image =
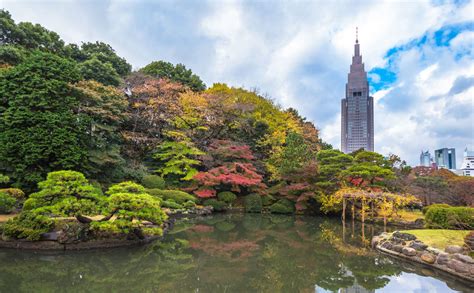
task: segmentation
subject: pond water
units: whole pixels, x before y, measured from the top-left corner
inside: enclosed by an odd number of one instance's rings
[[[363,240],[361,226],[348,224],[345,228],[338,219],[240,214],[221,214],[199,219],[179,221],[165,239],[146,246],[95,251],[56,253],[38,253],[10,250],[0,250],[0,292],[335,292],[473,292],[472,284],[467,284],[421,266],[398,261],[369,249],[369,239],[375,233],[380,233],[379,228],[365,224]]]

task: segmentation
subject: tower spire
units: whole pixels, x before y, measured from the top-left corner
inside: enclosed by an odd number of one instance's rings
[[[356,27],[356,43],[358,43],[358,27]]]

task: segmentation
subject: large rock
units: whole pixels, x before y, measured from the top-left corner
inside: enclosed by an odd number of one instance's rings
[[[457,253],[461,253],[465,250],[460,246],[456,245],[450,245],[445,248],[445,252],[452,254]]]
[[[426,249],[429,246],[420,241],[414,241],[408,245],[412,248],[414,248],[415,250],[422,251]]]
[[[384,238],[380,236],[374,236],[372,239],[371,243],[371,247],[374,248],[381,242]]]
[[[464,263],[463,262],[456,259],[451,259],[447,264],[448,267],[460,273],[469,273],[470,269],[470,267],[468,264]]]
[[[402,239],[406,241],[411,241],[416,239],[416,236],[413,235],[408,233],[404,233],[397,231],[392,234],[393,238],[394,237]]]
[[[474,265],[474,261],[470,256],[457,253],[453,255],[454,258],[465,263],[469,264]]]
[[[436,259],[436,256],[430,253],[423,253],[420,258],[425,262],[431,264],[435,263]]]
[[[393,250],[393,244],[388,241],[387,241],[383,243],[382,244],[381,246],[386,249],[391,250]]]
[[[403,247],[402,252],[404,254],[408,256],[414,256],[418,253],[417,252],[414,248],[407,247]]]
[[[400,245],[393,245],[392,248],[392,250],[398,252],[398,253],[402,253],[404,246]]]
[[[436,261],[436,263],[442,265],[446,265],[448,263],[449,259],[449,254],[447,253],[442,252],[438,254]]]

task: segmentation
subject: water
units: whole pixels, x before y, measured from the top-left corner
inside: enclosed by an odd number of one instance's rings
[[[340,220],[323,218],[230,214],[222,214],[198,220],[180,221],[163,242],[156,242],[146,246],[105,250],[59,253],[38,253],[10,250],[0,250],[0,292],[331,292],[335,291],[344,292],[469,292],[473,290],[472,284],[467,284],[419,265],[404,263],[382,255],[368,248],[368,239],[375,233],[380,232],[378,228],[366,225],[363,233],[367,239],[363,240],[360,225],[342,227]]]

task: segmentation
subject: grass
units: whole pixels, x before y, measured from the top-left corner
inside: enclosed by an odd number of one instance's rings
[[[406,210],[401,210],[397,213],[400,217],[400,219],[408,222],[412,222],[418,219],[424,219],[424,217],[423,213],[419,210],[412,211]]]
[[[421,229],[419,230],[410,230],[400,231],[407,233],[415,235],[421,241],[428,245],[438,249],[444,250],[446,246],[452,245],[456,245],[461,246],[464,244],[464,237],[471,231],[465,230],[457,230],[435,229]]]

